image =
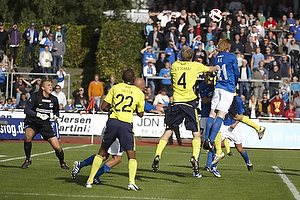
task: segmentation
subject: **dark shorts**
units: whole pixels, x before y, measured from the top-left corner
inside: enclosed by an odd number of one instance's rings
[[[181,124],[185,118],[185,122],[184,122],[186,130],[189,130],[195,132],[200,132],[199,120],[197,111],[196,106],[196,101],[194,100],[195,101],[185,102],[174,102],[171,106],[170,113],[167,119],[166,128],[166,130],[173,129]]]
[[[120,147],[121,151],[132,150],[134,150],[134,140],[133,125],[127,122],[123,122],[119,120],[115,119],[109,119],[106,124],[106,129],[102,140],[102,144],[108,147],[110,147],[113,142],[118,138],[120,143]]]
[[[43,123],[39,123],[39,124],[35,122],[31,122],[25,121],[24,126],[24,130],[27,130],[25,129],[30,128],[34,130],[35,134],[41,133],[40,134],[42,135],[43,139],[47,141],[49,138],[56,137],[55,132],[54,132],[52,127],[50,121],[49,122],[47,121]]]
[[[228,111],[228,113],[232,114],[234,117],[237,113],[238,115],[238,104],[236,96],[234,96],[232,103]]]

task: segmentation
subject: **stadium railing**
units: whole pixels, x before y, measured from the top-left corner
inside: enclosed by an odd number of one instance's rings
[[[20,75],[37,76],[57,76],[57,74],[53,73],[34,73],[18,72],[12,72],[11,75],[11,80],[14,80],[14,76],[16,75]],[[67,79],[68,77],[67,95],[67,99],[70,99],[70,74],[66,74]],[[14,88],[13,86],[14,82],[12,81],[9,83],[11,84],[10,93],[11,98],[13,95],[13,88]],[[7,77],[7,84],[6,82],[7,88],[8,91],[8,88],[9,81]],[[8,92],[7,93],[7,98],[8,96]]]

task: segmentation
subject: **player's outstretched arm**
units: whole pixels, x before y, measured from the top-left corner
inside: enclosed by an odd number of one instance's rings
[[[211,72],[211,73],[215,71],[218,71],[220,69],[219,66],[210,66],[209,68],[209,72]]]

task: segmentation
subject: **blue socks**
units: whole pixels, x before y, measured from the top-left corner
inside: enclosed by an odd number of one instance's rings
[[[214,122],[214,118],[210,117],[207,119],[207,120],[205,132],[205,140],[207,140],[209,138],[210,134],[211,128]]]
[[[209,150],[206,164],[206,166],[210,168],[211,167],[211,163],[213,159],[213,158],[212,154]]]
[[[88,158],[81,162],[80,163],[80,168],[90,165],[92,165],[95,155],[93,155],[89,157]]]
[[[95,178],[97,178],[111,169],[110,167],[106,165],[106,164],[105,162],[102,166],[97,172],[95,176]]]
[[[201,150],[202,148],[200,148],[198,159],[198,164],[200,160]]]
[[[219,131],[222,124],[223,120],[221,117],[217,117],[217,118],[213,124],[211,129],[211,133],[209,138],[211,143],[212,144],[213,144],[216,137]]]
[[[250,162],[250,160],[248,156],[246,149],[245,152],[242,154],[241,155],[246,163],[246,164]]]

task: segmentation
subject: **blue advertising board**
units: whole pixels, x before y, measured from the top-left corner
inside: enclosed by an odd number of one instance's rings
[[[0,128],[0,139],[15,139],[24,140],[25,136],[24,123],[24,118],[0,118],[1,119],[0,121],[7,121],[8,123],[8,125],[1,125]],[[57,124],[52,120],[51,123],[51,125],[58,139],[60,139],[59,130],[59,128]],[[39,134],[35,134],[37,135],[33,138],[36,140],[43,140],[42,136]]]

